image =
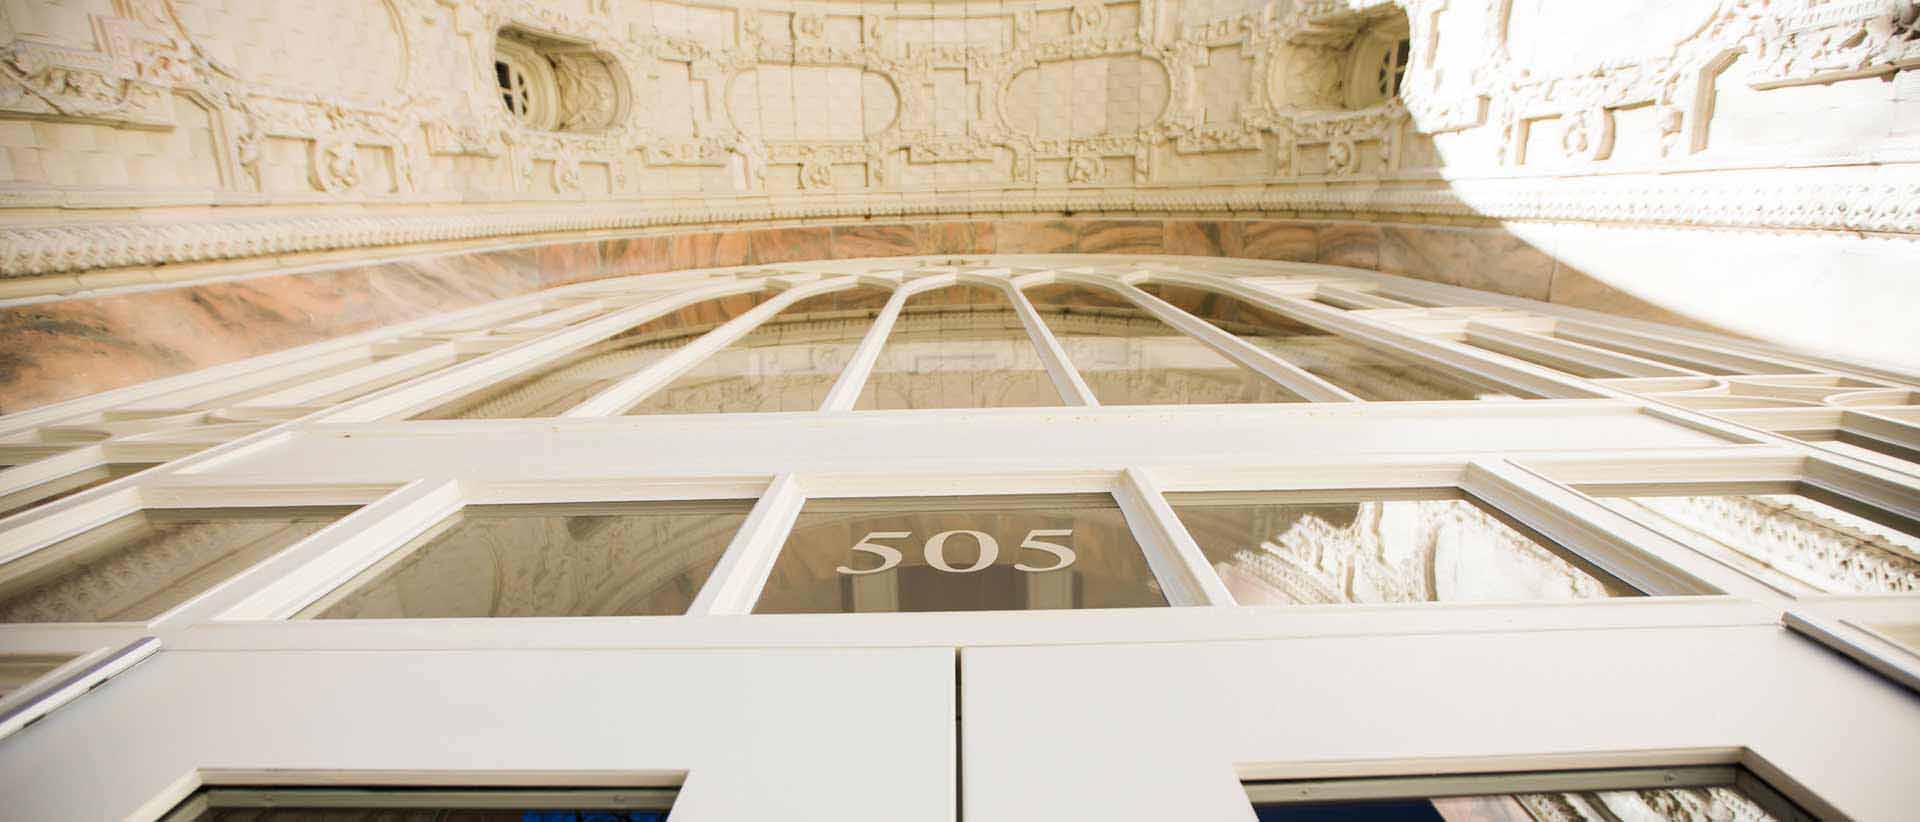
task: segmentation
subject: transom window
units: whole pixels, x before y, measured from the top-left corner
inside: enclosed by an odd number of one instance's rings
[[[510,58],[496,59],[495,68],[499,90],[506,108],[519,119],[526,121],[531,109],[529,78],[526,69]]]

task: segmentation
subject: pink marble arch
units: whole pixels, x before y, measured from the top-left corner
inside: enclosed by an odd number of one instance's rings
[[[1366,268],[1668,322],[1687,321],[1610,289],[1497,228],[1450,227],[1293,220],[1059,219],[954,221],[694,231],[392,261],[108,296],[77,298],[0,310],[0,414],[12,412],[568,283],[693,268],[863,257],[944,254],[1039,253],[1177,254],[1318,262]]]

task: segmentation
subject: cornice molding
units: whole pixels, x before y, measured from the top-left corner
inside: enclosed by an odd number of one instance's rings
[[[95,270],[236,260],[254,257],[572,233],[731,226],[742,223],[826,223],[855,219],[948,217],[975,214],[1113,216],[1144,214],[1227,214],[1239,217],[1341,215],[1388,220],[1454,218],[1777,231],[1863,232],[1920,236],[1920,184],[1886,185],[1835,183],[1789,186],[1742,183],[1667,183],[1590,180],[1457,182],[1449,189],[1363,188],[1286,190],[1244,193],[1119,191],[924,198],[848,203],[810,203],[648,211],[617,203],[578,204],[560,208],[533,206],[503,212],[497,207],[449,215],[444,207],[419,215],[296,215],[180,221],[94,221],[15,226],[0,234],[0,276],[14,278]]]

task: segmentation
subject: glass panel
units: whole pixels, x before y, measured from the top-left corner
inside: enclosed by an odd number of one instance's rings
[[[891,294],[887,289],[864,286],[802,298],[723,350],[713,354],[626,413],[633,415],[683,413],[816,411]]]
[[[485,419],[551,417],[559,415],[765,301],[770,295],[764,291],[727,296],[686,306],[569,355],[530,374],[480,389],[413,417],[417,419]]]
[[[1920,469],[1920,450],[1905,447],[1873,437],[1862,435],[1850,431],[1829,429],[1813,431],[1784,431],[1780,433],[1828,450],[1869,461],[1883,464],[1889,459],[1907,463],[1913,466],[1910,470]]]
[[[1368,401],[1515,399],[1514,390],[1478,384],[1463,374],[1456,374],[1434,365],[1410,361],[1382,352],[1230,296],[1191,287],[1152,283],[1141,286],[1145,291]]]
[[[0,698],[3,698],[58,668],[74,658],[72,654],[0,654]]]
[[[1566,600],[1634,595],[1631,588],[1476,499],[1450,488],[1399,492],[1337,491],[1168,495],[1176,513],[1240,605]]]
[[[1520,772],[1474,776],[1399,776],[1279,782],[1251,782],[1245,786],[1260,822],[1295,822],[1299,820],[1426,820],[1453,822],[1700,822],[1713,819],[1728,822],[1811,822],[1815,818],[1790,799],[1743,768],[1718,764],[1673,767]]]
[[[325,619],[678,615],[686,611],[753,505],[749,500],[469,506],[426,532],[303,611],[301,617]]]
[[[273,789],[212,788],[199,790],[170,811],[161,822],[664,822],[678,792],[674,789],[631,788],[616,790],[568,789],[307,788]]]
[[[1300,397],[1260,375],[1242,367],[1154,317],[1108,289],[1059,283],[1030,288],[1025,292],[1102,405],[1214,403],[1274,403],[1303,401]]]
[[[1119,507],[1108,494],[1077,495],[894,498],[810,500],[801,511],[754,610],[758,613],[823,613],[1111,608],[1161,606],[1167,604]]]
[[[353,510],[345,507],[306,507],[302,508],[153,509],[136,512],[15,560],[0,584],[0,623],[128,621],[149,620],[329,525]]]
[[[861,410],[896,409],[1062,406],[1063,402],[1005,291],[999,288],[976,285],[955,285],[914,295],[907,300],[854,407]]]
[[[1682,487],[1668,492],[1600,499],[1603,504],[1655,530],[1791,590],[1836,593],[1914,593],[1920,588],[1920,525],[1823,490],[1803,486],[1784,489],[1776,488],[1689,490]]]
[[[0,519],[83,492],[111,481],[152,467],[158,463],[116,464],[95,466],[0,497]]]
[[[1539,793],[1396,800],[1256,805],[1256,818],[1261,822],[1421,822],[1622,822],[1726,820],[1730,822],[1769,822],[1812,817],[1776,816],[1732,786],[1715,786],[1696,788],[1667,788],[1569,793]]]

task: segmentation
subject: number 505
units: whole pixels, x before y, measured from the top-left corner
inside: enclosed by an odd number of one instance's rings
[[[946,573],[970,573],[985,569],[997,560],[1000,550],[999,543],[991,536],[983,532],[971,530],[950,530],[935,534],[924,543],[923,552],[928,565]],[[1020,543],[1019,548],[1037,551],[1054,557],[1054,564],[1038,567],[1019,562],[1014,567],[1022,572],[1037,573],[1061,570],[1075,563],[1076,555],[1072,548],[1058,543],[1045,541],[1038,537],[1071,537],[1073,529],[1033,529]],[[880,558],[881,564],[875,568],[860,570],[844,565],[836,567],[837,573],[849,575],[866,575],[886,571],[899,565],[903,558],[902,550],[874,541],[906,539],[912,537],[912,532],[871,532],[851,547],[851,551],[868,553]],[[969,535],[979,546],[978,556],[970,566],[956,568],[948,562],[945,553],[947,542],[955,535]]]

